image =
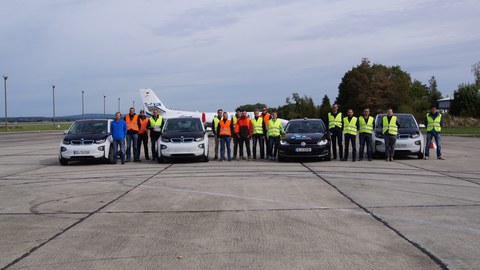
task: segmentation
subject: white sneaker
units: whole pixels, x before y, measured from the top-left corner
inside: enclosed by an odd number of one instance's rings
[[[424,159],[427,160],[430,158],[427,156],[425,156]]]

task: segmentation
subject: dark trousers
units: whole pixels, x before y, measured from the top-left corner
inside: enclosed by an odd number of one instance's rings
[[[397,137],[396,135],[386,135],[384,136],[385,146],[385,154],[387,158],[393,158],[395,150],[395,146]]]
[[[425,156],[429,157],[428,156],[430,155],[430,145],[433,139],[434,137],[436,142],[437,147],[436,151],[437,157],[441,157],[441,134],[437,132],[435,133],[431,132],[427,132],[427,141],[425,147]]]
[[[349,146],[351,142],[352,150],[352,160],[355,161],[356,159],[356,135],[349,134],[345,134],[345,145],[344,160],[346,160],[348,159],[349,151]]]
[[[336,159],[337,157],[337,149],[336,147],[338,141],[338,150],[340,155],[340,159],[343,159],[343,150],[342,137],[342,133],[341,129],[340,129],[335,128],[330,130],[331,134],[332,150],[333,155],[333,159]]]
[[[146,133],[141,133],[143,134],[138,134],[138,147],[137,145],[138,150],[138,154],[140,157],[142,145],[143,143],[143,146],[145,154],[145,158],[148,159],[149,159],[148,142],[148,134]]]
[[[367,149],[367,157],[369,160],[373,158],[372,143],[372,134],[364,133],[360,133],[359,136],[360,145],[359,148],[359,159],[363,159],[364,153],[364,149],[366,143]]]
[[[151,131],[150,136],[151,146],[152,156],[154,160],[158,158],[158,153],[157,144],[158,140],[160,137],[160,133],[152,132]]]
[[[259,145],[260,151],[259,156],[260,154],[260,159],[264,159],[265,150],[264,147],[264,135],[262,134],[254,134],[252,139],[252,143],[253,157],[255,160],[257,156],[256,154],[257,146],[257,142]]]
[[[248,157],[251,157],[250,140],[249,138],[244,138],[240,137],[239,140],[239,155],[242,159],[244,157],[243,146],[245,144],[247,152]]]
[[[270,157],[272,155],[271,150],[270,143],[270,139],[266,137],[265,140],[265,148],[267,157]]]
[[[239,138],[235,136],[233,138],[233,158],[236,159],[238,151],[239,142]]]
[[[220,139],[219,135],[215,134],[214,137],[214,158],[218,158],[218,155],[220,143]]]

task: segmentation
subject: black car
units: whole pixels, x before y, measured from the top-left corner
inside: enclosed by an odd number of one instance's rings
[[[326,160],[331,160],[331,141],[329,133],[324,123],[321,119],[306,119],[293,119],[288,122],[285,128],[286,135],[280,142],[278,154],[278,160],[281,161],[287,158],[295,158],[299,157],[308,158],[320,158]]]

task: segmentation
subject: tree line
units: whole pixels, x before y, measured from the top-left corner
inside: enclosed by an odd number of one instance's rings
[[[412,78],[410,74],[403,70],[398,66],[387,66],[380,64],[372,64],[368,58],[364,58],[359,65],[346,72],[342,78],[338,88],[338,95],[335,101],[343,112],[350,108],[354,110],[355,114],[360,115],[364,108],[368,107],[373,114],[384,112],[390,106],[395,112],[410,113],[422,120],[433,104],[438,107],[438,100],[444,97],[438,89],[436,79],[433,75],[426,84]],[[320,105],[316,105],[311,97],[293,93],[291,97],[286,97],[286,104],[270,109],[277,111],[281,118],[289,119],[306,117],[313,118],[320,118],[325,120],[332,104],[330,98],[325,94]],[[454,98],[451,102],[450,115],[458,116],[480,117],[480,61],[471,67],[475,77],[475,83],[465,84],[460,84],[454,92]],[[241,105],[242,110],[252,111],[256,108],[261,108],[262,103]]]

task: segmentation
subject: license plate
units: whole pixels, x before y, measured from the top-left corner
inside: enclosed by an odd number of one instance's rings
[[[310,152],[313,150],[310,148],[296,148],[296,152]]]
[[[406,144],[396,144],[395,147],[398,148],[406,148]]]
[[[89,154],[89,151],[81,150],[77,151],[74,151],[74,154],[79,155]]]

